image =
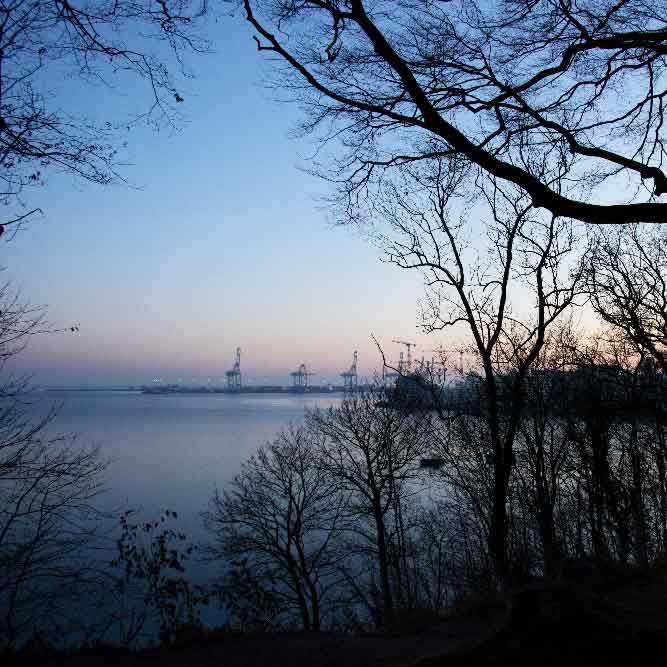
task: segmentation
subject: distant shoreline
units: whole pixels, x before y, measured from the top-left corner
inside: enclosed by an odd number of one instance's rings
[[[100,387],[62,386],[48,386],[32,388],[29,393],[56,392],[131,392],[149,395],[200,395],[223,394],[227,395],[256,394],[285,394],[289,395],[314,394],[328,394],[343,393],[351,389],[340,385],[316,386],[304,388],[291,386],[269,385],[260,385],[243,387],[239,390],[233,390],[223,387],[212,387],[202,386],[198,387],[168,386],[125,385],[123,386]],[[364,388],[360,386],[354,390],[360,390]]]
[[[87,386],[83,387],[79,386],[39,386],[31,388],[29,392],[50,392],[71,391],[86,392],[84,391],[97,392],[126,391],[133,391],[139,393],[142,391],[142,387],[135,385],[122,385],[124,386],[98,387]]]
[[[169,386],[141,387],[142,394],[159,395],[188,394],[222,394],[231,395],[254,394],[287,394],[291,395],[316,394],[326,394],[343,393],[351,390],[356,391],[363,389],[362,385],[352,388],[339,385],[311,386],[306,387],[298,386],[264,385],[248,386],[237,389],[231,389],[223,387],[184,387],[176,385],[167,385]]]

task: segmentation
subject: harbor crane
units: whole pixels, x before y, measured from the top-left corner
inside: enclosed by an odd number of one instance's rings
[[[301,363],[297,370],[290,373],[290,377],[292,378],[292,386],[296,388],[300,388],[304,390],[309,386],[309,378],[317,373],[315,373],[307,370],[305,363]]]
[[[241,348],[237,346],[235,356],[235,361],[231,370],[226,371],[225,375],[227,380],[227,388],[231,391],[240,391],[242,387],[242,375],[240,366],[241,356]]]
[[[405,369],[402,362],[399,367],[401,373],[406,369],[409,373],[412,369],[412,347],[416,348],[416,344],[414,343],[402,340],[395,339],[391,342],[404,345],[407,347],[407,359],[405,362]],[[401,360],[403,360],[403,356],[401,352]]]
[[[351,389],[357,387],[358,383],[357,368],[358,357],[358,353],[355,349],[353,356],[353,360],[352,364],[349,369],[341,374],[344,382],[344,389]]]

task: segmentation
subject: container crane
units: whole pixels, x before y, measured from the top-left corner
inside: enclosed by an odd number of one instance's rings
[[[241,356],[241,348],[237,346],[235,356],[235,361],[231,370],[226,371],[225,375],[227,380],[227,388],[231,391],[240,391],[242,386],[242,375],[240,366]]]
[[[355,349],[353,356],[353,361],[350,369],[340,374],[344,381],[344,388],[348,389],[352,389],[358,385],[357,365],[358,359],[358,353]]]
[[[290,373],[290,377],[292,378],[292,386],[295,388],[305,390],[309,385],[309,378],[315,374],[314,372],[308,371],[306,365],[303,363],[301,363],[297,370]]]

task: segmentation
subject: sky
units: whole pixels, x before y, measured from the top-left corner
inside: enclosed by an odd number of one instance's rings
[[[44,215],[0,249],[5,274],[31,303],[45,306],[54,329],[77,325],[79,330],[35,336],[15,367],[31,375],[36,385],[108,385],[149,383],[155,379],[186,384],[219,381],[231,366],[236,345],[242,348],[242,367],[247,381],[288,384],[288,373],[304,362],[317,373],[315,382],[333,382],[350,365],[354,349],[359,351],[360,374],[369,377],[381,365],[371,332],[381,341],[391,359],[403,348],[390,341],[395,338],[418,341],[418,357],[447,340],[440,336],[424,337],[417,329],[417,302],[422,292],[420,276],[380,262],[379,252],[351,230],[332,225],[321,199],[329,192],[325,183],[303,171],[312,146],[290,136],[300,116],[297,106],[275,101],[262,82],[266,70],[241,19],[229,19],[214,27],[215,52],[190,62],[196,75],[184,95],[183,112],[186,118],[178,132],[139,129],[130,133],[124,175],[133,186],[101,186],[78,182],[66,175],[51,176],[44,187],[29,193],[28,204],[42,207]],[[123,109],[132,107],[140,93],[131,85],[115,93],[80,86],[73,81],[68,92],[81,107],[101,116],[109,112],[115,120]]]

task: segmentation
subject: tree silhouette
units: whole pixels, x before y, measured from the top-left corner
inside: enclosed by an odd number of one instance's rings
[[[423,0],[364,2],[360,0],[309,0],[296,4],[287,0],[244,0],[245,16],[254,29],[257,48],[281,62],[278,86],[288,86],[307,108],[306,132],[319,132],[323,141],[341,137],[345,152],[333,172],[351,203],[393,167],[434,158],[464,161],[471,169],[470,178],[482,176],[510,183],[551,214],[595,224],[666,221],[667,178],[663,170],[664,144],[665,56],[667,52],[667,7],[665,0],[591,1],[520,0],[491,3],[468,0],[434,2]]]

